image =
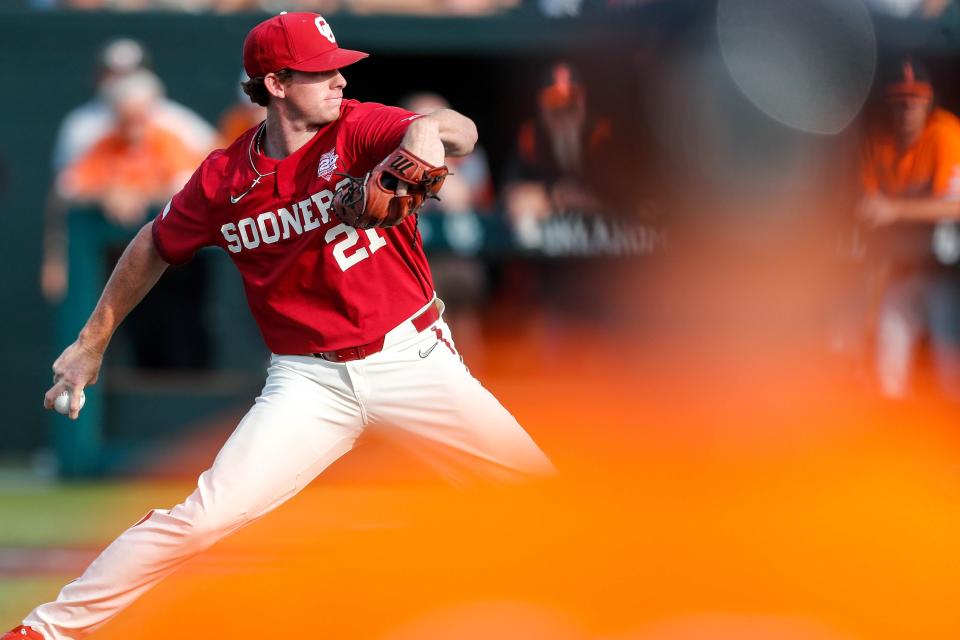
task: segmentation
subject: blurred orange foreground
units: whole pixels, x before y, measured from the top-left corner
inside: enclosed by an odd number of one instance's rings
[[[551,454],[564,474],[556,482],[513,488],[457,490],[418,475],[399,482],[387,456],[357,450],[291,502],[192,562],[93,637],[104,640],[139,638],[322,638],[388,640],[735,640],[935,639],[960,637],[956,584],[960,571],[960,425],[956,410],[928,400],[882,404],[840,368],[826,363],[794,329],[782,330],[782,340],[750,330],[724,335],[722,312],[702,296],[689,315],[710,314],[717,336],[675,335],[657,330],[660,340],[625,339],[620,332],[533,326],[491,338],[479,375]],[[783,278],[771,278],[771,288],[786,286]]]

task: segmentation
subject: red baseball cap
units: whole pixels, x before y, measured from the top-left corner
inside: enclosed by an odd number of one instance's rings
[[[244,69],[250,78],[261,77],[284,68],[309,72],[329,71],[347,66],[367,57],[367,53],[339,48],[328,22],[318,13],[283,13],[260,23],[249,32],[244,42],[243,53]]]

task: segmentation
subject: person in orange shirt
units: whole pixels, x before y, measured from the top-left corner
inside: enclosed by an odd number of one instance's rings
[[[134,229],[143,224],[151,211],[160,208],[184,185],[203,158],[172,133],[154,123],[152,112],[162,95],[162,84],[150,71],[141,70],[115,81],[104,91],[115,116],[115,126],[57,178],[57,194],[67,203],[96,205],[109,222]],[[207,366],[210,352],[209,332],[205,326],[203,308],[206,293],[207,267],[205,261],[197,260],[194,264],[170,270],[128,321],[136,362],[140,367],[152,369],[202,369]],[[60,256],[64,289],[67,283],[65,234],[60,233],[64,245],[45,257]],[[170,308],[178,308],[178,314],[165,313]]]
[[[106,92],[116,117],[116,127],[62,173],[58,181],[58,191],[64,199],[75,202],[92,202],[99,205],[108,219],[123,226],[136,226],[143,222],[151,205],[163,204],[184,185],[202,158],[171,133],[151,123],[150,114],[163,91],[158,79],[149,71],[139,71],[114,83]]]
[[[868,133],[864,144],[861,167],[862,198],[857,211],[860,219],[873,229],[870,250],[884,275],[876,315],[876,374],[882,394],[898,399],[910,393],[920,345],[927,338],[936,380],[945,396],[960,401],[960,234],[954,221],[960,218],[960,119],[936,105],[933,86],[926,70],[909,59],[901,61],[883,86],[886,119]]]
[[[108,219],[125,226],[133,226],[144,219],[150,206],[165,202],[179,189],[202,159],[199,152],[189,147],[172,133],[154,122],[153,117],[163,93],[162,85],[155,75],[145,70],[136,70],[114,80],[102,90],[113,112],[115,123],[112,129],[61,171],[57,176],[45,220],[43,260],[41,282],[45,297],[52,301],[59,301],[64,295],[67,287],[65,227],[63,217],[71,204],[89,203],[98,205]]]
[[[523,123],[518,132],[515,153],[507,165],[503,191],[504,208],[520,243],[528,247],[537,247],[541,242],[540,221],[560,213],[601,214],[608,210],[608,201],[614,191],[609,181],[613,136],[611,119],[592,114],[587,103],[587,91],[570,65],[559,61],[550,67],[537,94],[537,116]]]

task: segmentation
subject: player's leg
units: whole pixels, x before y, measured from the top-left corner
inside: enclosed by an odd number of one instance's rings
[[[930,336],[931,357],[938,385],[945,397],[955,402],[960,402],[960,282],[954,274],[950,273],[931,278],[925,291],[925,298]]]
[[[921,280],[915,276],[891,278],[882,297],[878,311],[875,342],[877,379],[880,390],[885,396],[892,398],[904,398],[909,391],[915,363],[917,347],[923,333],[925,322]]]
[[[480,382],[470,374],[457,351],[448,326],[441,319],[430,329],[371,358],[365,364],[370,393],[367,411],[372,422],[382,426],[383,433],[432,465],[452,481],[468,484],[477,479],[511,482],[556,473],[552,463],[518,422]]]
[[[310,358],[274,357],[263,392],[220,451],[210,469],[201,474],[197,489],[182,503],[169,510],[154,510],[143,520],[120,535],[78,579],[64,587],[56,601],[37,607],[23,622],[53,640],[83,637],[104,623],[187,560],[220,539],[274,509],[302,489],[327,466],[352,448],[363,427],[359,406],[340,367]]]

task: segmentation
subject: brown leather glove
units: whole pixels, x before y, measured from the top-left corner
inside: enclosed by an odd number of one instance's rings
[[[333,209],[338,218],[346,224],[361,229],[377,227],[392,227],[411,214],[416,214],[427,199],[435,198],[449,172],[446,166],[434,167],[402,147],[398,148],[361,179],[347,175],[349,182],[338,189],[333,199]],[[397,188],[401,182],[407,185],[406,195],[396,195]]]

